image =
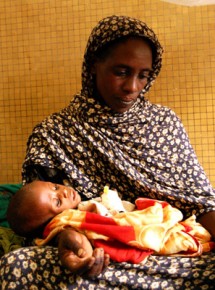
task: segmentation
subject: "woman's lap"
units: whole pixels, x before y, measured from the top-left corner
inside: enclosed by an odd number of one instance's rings
[[[25,247],[12,252],[2,257],[0,261],[1,276],[0,284],[2,290],[9,289],[37,289],[41,290],[46,289],[115,289],[175,289],[214,289],[215,271],[215,253],[211,253],[205,254],[200,257],[190,258],[153,256],[149,257],[146,263],[142,265],[123,263],[111,263],[107,269],[95,279],[89,279],[74,275],[70,272],[62,267],[59,261],[58,256],[57,249],[50,247]]]

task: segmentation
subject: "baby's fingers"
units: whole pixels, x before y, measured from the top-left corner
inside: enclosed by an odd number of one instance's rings
[[[104,254],[104,250],[101,248],[96,248],[93,253],[93,255],[95,259],[94,263],[91,268],[88,272],[88,276],[93,277],[98,276],[109,263],[109,256],[107,256]]]

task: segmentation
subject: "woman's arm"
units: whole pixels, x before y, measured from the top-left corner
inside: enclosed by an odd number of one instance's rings
[[[201,216],[200,217],[198,220],[210,233],[213,237],[214,240],[215,238],[215,211],[210,211],[212,212],[209,212]]]

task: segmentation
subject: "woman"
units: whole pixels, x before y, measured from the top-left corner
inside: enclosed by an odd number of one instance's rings
[[[38,179],[60,183],[70,183],[81,195],[83,199],[95,198],[106,184],[112,188],[116,188],[123,199],[132,201],[139,196],[165,200],[182,211],[185,218],[195,213],[200,221],[211,233],[215,238],[214,215],[215,206],[214,191],[195,155],[183,126],[175,113],[168,108],[152,104],[145,98],[145,94],[150,88],[160,71],[161,65],[162,48],[154,32],[144,23],[138,20],[127,17],[110,16],[104,19],[94,28],[88,42],[85,54],[82,73],[82,90],[75,97],[68,107],[58,113],[54,114],[35,127],[29,139],[27,154],[23,167],[23,182],[28,183],[33,180]],[[69,234],[64,232],[64,236],[59,237],[60,242],[59,249],[62,263],[68,268],[74,270],[74,260],[77,266],[80,261],[77,255],[79,247],[77,242],[77,249],[68,249],[68,240],[72,239]],[[95,254],[93,264],[81,266],[79,270],[95,277],[108,265],[104,263],[104,256]],[[126,278],[129,282],[131,278],[129,272]],[[156,269],[156,264],[149,267]],[[165,264],[166,269],[171,266]]]

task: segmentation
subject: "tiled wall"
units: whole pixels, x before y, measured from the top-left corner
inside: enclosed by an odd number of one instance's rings
[[[215,26],[215,6],[184,7],[157,0],[107,0],[1,0],[0,5],[0,146],[0,183],[21,182],[21,167],[25,154],[27,138],[35,124],[42,120],[47,115],[67,105],[71,98],[80,88],[81,63],[87,39],[91,30],[98,21],[105,16],[113,14],[123,14],[139,18],[144,21],[155,30],[165,49],[162,73],[158,78],[148,96],[151,101],[166,105],[174,109],[182,119],[201,163],[209,177],[213,185],[215,185]]]

